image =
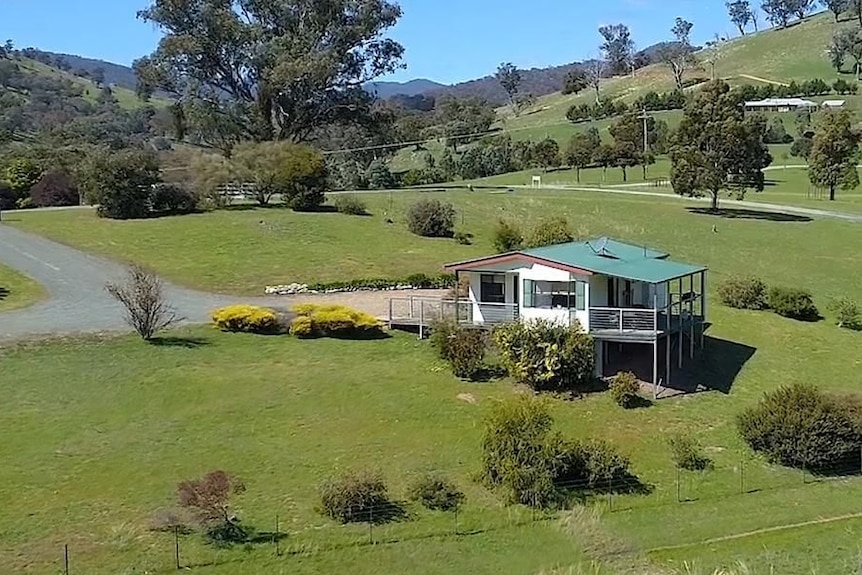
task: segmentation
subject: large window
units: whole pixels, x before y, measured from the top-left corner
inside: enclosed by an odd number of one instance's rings
[[[581,281],[571,282],[552,282],[528,280],[524,280],[524,308],[567,309],[586,310],[586,283]]]
[[[482,274],[480,288],[480,303],[496,303],[501,304],[505,303],[505,275]]]

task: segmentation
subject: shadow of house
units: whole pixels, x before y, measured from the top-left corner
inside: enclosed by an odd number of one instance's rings
[[[674,337],[671,342],[671,370],[668,378],[664,361],[660,363],[659,374],[662,384],[656,398],[663,398],[708,391],[717,391],[724,394],[729,394],[733,385],[744,366],[756,354],[756,348],[740,343],[721,339],[706,335],[704,339],[704,349],[698,352],[693,359],[688,359],[688,350],[684,348],[685,360],[682,368],[678,368],[679,339]],[[606,373],[631,372],[642,382],[652,381],[652,351],[649,346],[633,344],[617,344],[607,346]],[[658,358],[664,358],[667,351],[664,341],[659,343]],[[652,384],[644,383],[644,388],[652,389]]]
[[[726,219],[760,220],[778,222],[808,223],[813,221],[811,217],[785,213],[734,208],[721,208],[717,210],[713,210],[709,208],[693,207],[688,207],[687,211],[693,214],[704,215]]]

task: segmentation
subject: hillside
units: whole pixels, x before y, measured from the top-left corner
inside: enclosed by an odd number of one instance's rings
[[[774,82],[802,81],[819,77],[831,84],[839,75],[831,66],[826,52],[836,26],[830,13],[819,13],[783,30],[773,29],[731,40],[696,52],[701,67],[689,71],[687,78],[708,78],[712,73],[709,61],[715,60],[715,75],[733,84],[759,84],[758,78]],[[566,113],[573,104],[588,103],[595,99],[594,93],[586,91],[576,95],[564,95],[558,92],[540,97],[534,106],[517,117],[513,116],[509,108],[503,107],[498,110],[501,128],[512,131],[513,139],[540,139],[547,136],[563,141],[580,128],[567,121]],[[616,77],[605,80],[601,89],[603,97],[620,98],[630,102],[649,91],[670,91],[673,87],[672,76],[667,68],[660,64],[653,64],[637,71],[635,76]],[[852,80],[852,74],[841,74],[845,79]],[[841,22],[840,26],[853,25]]]
[[[115,87],[122,88],[134,92],[137,84],[137,78],[133,69],[127,66],[101,60],[62,53],[56,53],[29,48],[21,51],[21,56],[37,61],[85,80],[89,77],[102,73],[104,83]]]

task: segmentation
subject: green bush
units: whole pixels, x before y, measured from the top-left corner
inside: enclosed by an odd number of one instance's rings
[[[857,457],[862,447],[862,427],[860,403],[856,397],[845,397],[828,394],[810,385],[797,384],[766,393],[758,404],[747,409],[740,415],[737,422],[740,435],[755,451],[763,453],[772,461],[783,465],[827,471],[841,471],[840,467],[847,464],[848,459]]]
[[[152,213],[159,215],[173,215],[188,214],[193,212],[197,209],[198,199],[195,194],[179,185],[165,183],[154,185],[151,200]]]
[[[530,235],[527,242],[527,246],[531,248],[535,248],[566,243],[573,241],[573,235],[568,222],[565,218],[559,217],[553,217],[540,221],[533,230]]]
[[[625,409],[629,409],[636,406],[639,399],[640,383],[635,374],[628,372],[620,372],[613,377],[610,383],[609,389],[613,401]]]
[[[385,515],[392,504],[389,499],[386,485],[382,477],[378,473],[366,472],[349,472],[340,477],[325,482],[320,489],[320,497],[321,509],[324,514],[344,524],[354,522],[375,522],[375,512],[380,518]]]
[[[450,355],[450,343],[460,328],[456,322],[452,320],[438,320],[431,324],[431,333],[429,337],[429,342],[436,351],[439,357],[445,361],[449,361]]]
[[[393,288],[403,285],[409,285],[417,288],[428,289],[446,289],[455,285],[454,274],[446,273],[434,276],[428,276],[424,274],[415,274],[402,279],[380,278],[358,279],[338,282],[316,283],[308,286],[310,290],[322,292],[333,290],[359,290],[363,289],[378,290]]]
[[[778,314],[785,317],[802,321],[816,321],[821,317],[813,301],[812,296],[807,290],[795,288],[774,287],[769,290],[769,307]]]
[[[498,221],[494,234],[494,244],[495,250],[499,253],[506,253],[520,250],[523,246],[524,238],[518,226],[514,223],[502,219]]]
[[[273,311],[268,309],[249,305],[234,305],[216,310],[213,314],[212,319],[215,326],[225,332],[273,333],[278,330],[279,324],[277,316]]]
[[[458,244],[463,245],[472,245],[472,234],[464,232],[459,232],[454,233],[454,238]]]
[[[407,214],[408,228],[414,234],[425,237],[441,237],[452,238],[454,233],[455,209],[451,204],[434,199],[422,199],[413,204],[409,209]]]
[[[630,470],[630,461],[626,457],[619,453],[615,447],[605,440],[585,440],[564,442],[557,457],[561,464],[556,473],[556,482],[563,487],[586,489],[598,488],[625,491],[629,489],[632,478]]]
[[[447,349],[447,358],[453,373],[457,377],[465,379],[474,379],[482,371],[487,345],[487,337],[485,332],[481,330],[460,327],[454,332],[448,342]]]
[[[337,212],[344,214],[361,216],[368,215],[367,208],[364,202],[355,194],[339,194],[334,201],[334,206]]]
[[[703,471],[709,469],[712,465],[711,459],[707,457],[698,443],[689,433],[677,433],[668,437],[668,446],[671,452],[671,459],[678,468],[693,471]]]
[[[767,298],[767,288],[764,282],[757,277],[749,276],[735,276],[725,280],[719,284],[718,289],[719,298],[723,304],[729,307],[740,309],[759,310],[765,309],[768,305]]]
[[[546,320],[536,320],[528,323],[516,322],[496,327],[492,335],[494,343],[500,355],[503,366],[511,377],[537,391],[576,391],[588,386],[592,382],[595,365],[595,350],[593,340],[578,324],[568,327]]]
[[[496,404],[486,419],[483,440],[483,464],[482,477],[486,484],[503,492],[507,502],[541,507],[557,503],[565,492],[576,490],[609,489],[615,491],[631,491],[638,481],[630,472],[630,461],[607,442],[594,440],[569,441],[553,430],[553,420],[547,403],[540,399],[524,395]]]
[[[424,475],[416,479],[408,488],[408,499],[418,502],[428,509],[444,511],[455,511],[463,504],[465,497],[453,482],[439,475],[433,473]]]
[[[89,202],[98,205],[98,216],[113,219],[139,219],[151,216],[151,203],[154,185],[160,182],[160,172],[157,158],[152,154],[130,149],[124,151],[92,155],[79,170],[79,181]]]
[[[857,303],[853,300],[846,298],[839,298],[830,303],[830,311],[836,315],[836,324],[840,327],[852,330],[862,330],[862,313]]]
[[[507,502],[536,506],[546,506],[556,501],[557,494],[555,485],[558,449],[561,442],[558,436],[552,432],[553,420],[546,402],[527,396],[520,396],[495,405],[486,419],[482,445],[483,455],[482,478],[488,486],[502,491]]]

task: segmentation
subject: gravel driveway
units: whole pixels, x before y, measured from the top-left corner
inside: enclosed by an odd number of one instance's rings
[[[45,335],[64,335],[85,332],[128,331],[128,326],[124,323],[122,307],[106,293],[104,287],[107,282],[120,280],[126,272],[121,264],[84,253],[78,250],[0,223],[0,262],[32,278],[44,286],[49,293],[47,300],[30,307],[0,314],[0,340]],[[311,295],[284,297],[245,298],[207,293],[166,284],[168,297],[175,310],[190,323],[207,323],[213,309],[234,303],[248,303],[282,309],[301,302],[341,303],[383,318],[388,312],[388,301],[394,292],[358,292],[315,296]],[[426,296],[439,295],[443,292],[422,292]]]

